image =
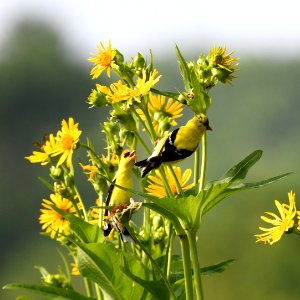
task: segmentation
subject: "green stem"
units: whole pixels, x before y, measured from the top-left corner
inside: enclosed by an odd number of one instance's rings
[[[88,279],[84,277],[83,278],[84,284],[86,292],[87,297],[93,297],[93,294],[92,285],[89,279]]]
[[[185,284],[186,300],[193,300],[193,283],[192,272],[190,256],[189,248],[189,244],[187,235],[182,235],[180,236],[179,237],[183,261],[184,276]]]
[[[74,186],[74,190],[78,198],[78,200],[81,204],[84,217],[85,221],[88,221],[88,216],[85,208],[84,203],[77,187],[76,186],[75,184]]]
[[[145,150],[150,154],[151,154],[151,152],[149,148],[141,137],[139,133],[137,132],[135,132],[135,134],[137,138],[141,143]]]
[[[197,250],[196,233],[197,232],[191,231],[187,231],[188,241],[189,241],[190,249],[192,260],[194,278],[194,282],[196,293],[197,300],[202,300],[204,299],[203,292],[201,277],[200,268]]]
[[[169,235],[168,243],[166,249],[166,254],[165,269],[165,273],[168,280],[170,280],[171,271],[172,253],[173,255],[172,246],[175,234],[175,232],[172,223],[170,223],[169,226],[169,232],[168,237]]]
[[[172,176],[175,183],[176,188],[177,192],[178,195],[182,193],[182,189],[177,177],[174,170],[172,166],[168,166]]]
[[[165,173],[163,167],[160,167],[158,170],[161,176],[164,186],[166,190],[167,196],[171,198],[173,197],[173,193],[170,187]]]
[[[101,208],[99,208],[99,216],[98,225],[101,229],[102,228],[103,220],[103,209]],[[98,195],[99,199],[99,206],[102,207],[104,206],[104,194],[101,190]]]
[[[101,289],[98,284],[95,284],[95,288],[97,297],[97,300],[103,300],[103,295]]]
[[[205,179],[206,167],[207,149],[206,133],[204,133],[202,137],[202,151],[201,168],[200,180],[199,189],[199,193],[204,189]]]
[[[200,171],[199,173],[200,165],[200,145],[195,152],[194,165],[194,186],[195,186],[199,183]]]

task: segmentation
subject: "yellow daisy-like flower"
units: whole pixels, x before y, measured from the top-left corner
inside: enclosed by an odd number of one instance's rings
[[[128,108],[134,102],[132,101],[141,102],[141,97],[149,93],[151,88],[158,82],[161,76],[157,76],[158,74],[157,70],[154,70],[150,73],[148,81],[147,78],[146,72],[144,69],[142,78],[138,78],[135,87],[131,88],[125,84],[123,84],[120,79],[117,83],[112,83],[109,87],[98,84],[96,86],[98,91],[106,95],[106,100],[112,104],[122,102],[122,101],[126,102]]]
[[[146,189],[150,195],[152,195],[159,198],[163,198],[167,196],[167,194],[160,174],[158,170],[155,170],[156,176],[151,176],[153,175],[148,176],[148,181],[149,185]],[[175,173],[182,190],[184,191],[189,189],[193,187],[193,184],[186,185],[190,178],[192,174],[192,170],[190,168],[184,171],[183,175],[180,167],[172,166],[174,167],[172,167]],[[176,186],[175,180],[169,168],[165,167],[164,168],[165,172],[169,186],[170,186],[171,190],[174,195],[178,194],[178,192]]]
[[[68,123],[64,120],[62,122],[62,127],[60,131],[59,130],[55,138],[56,140],[56,145],[54,150],[52,151],[51,156],[54,156],[61,155],[61,156],[57,164],[57,166],[63,164],[66,160],[66,164],[69,168],[71,165],[72,157],[74,149],[76,149],[77,145],[79,141],[79,138],[82,132],[81,130],[78,130],[78,123],[75,124],[73,118],[69,118]]]
[[[95,66],[93,67],[91,71],[92,79],[96,79],[97,78],[101,75],[104,70],[108,71],[107,72],[108,77],[110,77],[110,69],[116,67],[116,65],[114,59],[116,55],[116,49],[112,49],[111,41],[109,40],[107,48],[106,48],[102,42],[100,42],[100,46],[97,46],[98,52],[97,54],[91,54],[94,56],[88,59],[89,61],[94,63]]]
[[[271,245],[276,242],[279,241],[283,234],[287,232],[294,227],[294,218],[296,214],[295,195],[296,194],[291,191],[288,195],[289,199],[289,204],[282,204],[278,202],[280,201],[275,200],[275,204],[279,212],[280,216],[278,216],[270,211],[265,213],[272,217],[272,218],[261,216],[262,220],[273,225],[275,227],[267,228],[259,227],[260,230],[264,231],[264,233],[255,235],[257,242],[262,242],[267,243]]]
[[[153,126],[155,131],[159,131],[160,123],[166,121],[166,118],[170,126],[176,126],[177,124],[176,119],[182,116],[183,104],[170,98],[166,102],[166,97],[159,95],[153,95],[151,92],[149,95],[148,110],[151,118],[153,122]],[[147,120],[144,113],[141,109],[137,109],[137,112],[140,116],[143,121]]]
[[[42,224],[42,229],[47,233],[49,233],[51,238],[53,239],[60,233],[64,234],[68,234],[70,231],[69,225],[69,221],[65,219],[65,218],[52,208],[53,205],[60,209],[65,211],[65,212],[77,215],[75,207],[69,199],[63,198],[60,194],[56,193],[57,194],[51,194],[50,197],[51,200],[43,199],[41,213],[39,220],[40,224]],[[81,209],[81,205],[78,205],[78,209]]]
[[[45,165],[49,163],[50,161],[50,155],[55,148],[56,144],[55,138],[53,134],[50,134],[49,139],[47,140],[45,140],[44,145],[39,145],[39,146],[42,151],[33,151],[33,154],[24,158],[28,159],[31,163],[41,163],[41,165]]]

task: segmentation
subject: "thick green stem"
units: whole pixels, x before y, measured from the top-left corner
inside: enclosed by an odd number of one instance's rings
[[[95,284],[95,288],[97,297],[97,300],[103,300],[103,295],[101,289],[98,284]]]
[[[89,279],[88,279],[84,277],[83,278],[84,284],[86,292],[87,297],[93,297],[93,292],[92,285]]]
[[[200,181],[199,188],[199,192],[201,192],[204,188],[205,181],[206,167],[207,150],[206,133],[204,133],[202,137],[202,151],[201,166]]]
[[[193,298],[193,284],[192,271],[190,255],[188,238],[187,235],[182,235],[180,236],[179,237],[183,261],[184,276],[185,282],[186,300],[192,300]]]
[[[201,277],[200,268],[197,250],[196,234],[197,233],[193,231],[189,231],[187,232],[192,260],[194,279],[194,285],[195,287],[197,300],[202,300],[204,299],[203,295],[203,291]]]
[[[166,276],[169,281],[171,273],[172,253],[173,255],[172,246],[175,234],[174,228],[172,224],[173,223],[169,223],[169,230],[168,235],[169,237],[166,249],[166,253],[165,268],[164,266]]]

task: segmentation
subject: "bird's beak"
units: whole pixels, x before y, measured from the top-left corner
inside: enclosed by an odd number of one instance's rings
[[[208,130],[212,131],[213,129],[208,125],[207,124],[206,130]]]
[[[130,151],[129,158],[130,156],[130,160],[136,160],[137,156],[136,155],[136,151],[135,150],[131,152]]]

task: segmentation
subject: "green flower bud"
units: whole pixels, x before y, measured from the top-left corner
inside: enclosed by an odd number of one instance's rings
[[[163,218],[159,215],[154,215],[152,219],[152,226],[154,230],[158,228],[163,226]]]
[[[47,276],[43,277],[42,278],[42,283],[46,286],[62,288],[65,288],[69,286],[69,284],[65,276],[61,274],[48,274]]]
[[[61,180],[62,178],[63,172],[61,168],[59,167],[51,166],[50,171],[50,177],[55,180]]]
[[[133,59],[133,63],[134,65],[137,69],[141,69],[146,67],[146,63],[144,58],[141,53],[142,52],[138,52],[137,56]]]
[[[110,121],[108,122],[104,122],[103,127],[104,131],[109,134],[112,135],[114,135],[118,133],[120,129],[119,125],[115,122]]]
[[[116,64],[120,66],[121,65],[124,63],[124,57],[117,49],[116,51],[116,55],[114,59]]]
[[[96,91],[98,90],[93,89],[90,94],[87,100],[87,103],[93,107],[95,106],[100,107],[102,107],[106,105],[107,103],[105,95],[104,95],[100,92]]]

